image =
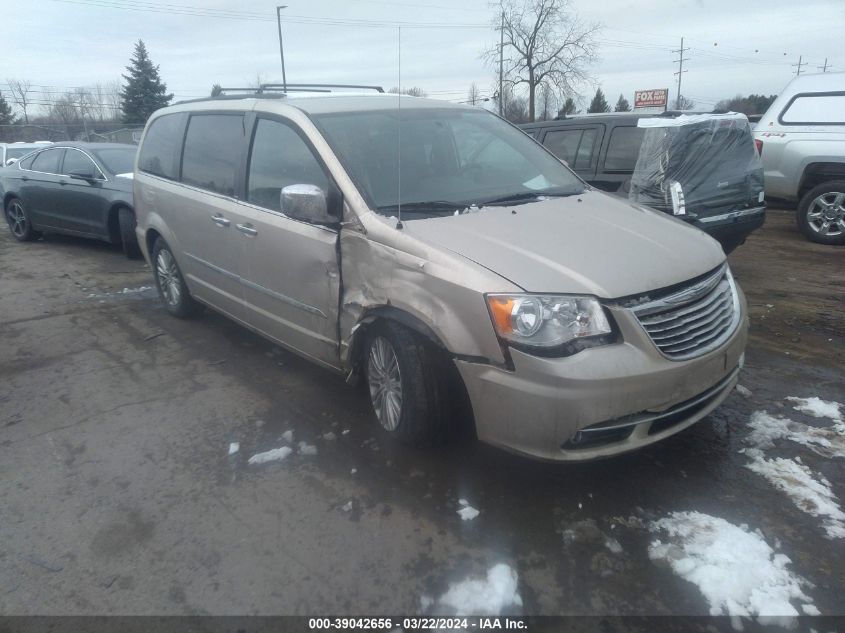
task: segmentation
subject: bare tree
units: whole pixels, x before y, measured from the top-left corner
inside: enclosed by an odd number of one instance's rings
[[[524,123],[529,121],[528,103],[526,98],[514,94],[513,87],[508,84],[504,84],[502,95],[497,95],[496,100],[498,105],[498,99],[502,99],[502,112],[505,119],[513,123]]]
[[[571,0],[499,0],[500,17],[502,24],[504,47],[503,56],[507,61],[504,73],[507,82],[514,86],[525,84],[528,92],[528,114],[531,121],[535,120],[535,102],[537,88],[544,83],[549,83],[562,93],[572,93],[574,85],[590,79],[586,68],[597,59],[595,38],[600,30],[599,24],[585,24],[579,19],[571,5]],[[483,55],[491,65],[497,65],[500,51],[498,43]]]
[[[476,83],[472,82],[470,86],[469,90],[467,94],[467,103],[474,106],[479,104],[481,100],[480,91]]]
[[[405,88],[393,87],[388,90],[388,93],[395,94],[401,94],[418,97],[426,97],[427,93],[421,88],[416,86],[413,86],[409,88]]]
[[[6,79],[12,96],[12,100],[21,108],[25,123],[29,123],[28,108],[32,103],[33,100],[30,95],[32,85],[30,81],[26,80],[10,79]]]
[[[674,110],[689,110],[695,107],[695,102],[679,94],[674,103]]]
[[[555,117],[557,110],[557,98],[553,86],[544,82],[538,87],[537,104],[539,105],[538,112],[539,119],[544,121],[552,119]]]

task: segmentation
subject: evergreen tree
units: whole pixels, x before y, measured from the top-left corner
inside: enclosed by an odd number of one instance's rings
[[[589,113],[599,113],[610,112],[610,107],[606,100],[601,88],[598,88],[587,111]]]
[[[15,120],[15,116],[13,115],[11,107],[0,92],[0,125],[8,125],[13,124]],[[0,129],[0,133],[4,132]]]
[[[629,103],[621,93],[616,104],[614,111],[619,112],[630,112],[631,108]]]
[[[158,109],[167,106],[174,95],[166,93],[166,85],[161,80],[159,74],[159,67],[153,64],[149,57],[143,41],[139,40],[136,44],[130,65],[126,67],[129,74],[123,76],[125,82],[120,95],[124,123],[145,123],[151,114]]]
[[[212,87],[210,95],[212,97],[216,97],[222,94],[223,90],[220,84],[215,83]]]
[[[567,97],[562,108],[558,111],[558,118],[563,118],[566,116],[576,114],[577,108],[573,98],[571,97]]]

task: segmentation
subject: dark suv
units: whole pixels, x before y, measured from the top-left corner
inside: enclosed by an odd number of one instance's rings
[[[678,216],[702,229],[719,241],[728,253],[745,241],[748,235],[763,224],[765,217],[762,168],[747,121],[740,116],[725,121],[721,119],[678,125],[680,112],[658,113],[613,113],[577,115],[557,120],[521,125],[522,129],[564,161],[583,179],[598,189],[631,199],[671,214],[677,214],[677,199],[673,209],[669,184],[678,180],[685,195],[685,214]],[[639,119],[662,119],[666,127],[658,128],[638,127]],[[648,155],[640,156],[647,130],[671,130],[659,135],[649,131]]]

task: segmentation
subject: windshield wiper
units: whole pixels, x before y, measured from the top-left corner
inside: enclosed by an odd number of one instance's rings
[[[445,201],[437,200],[439,201],[428,201],[404,203],[401,205],[401,209],[413,212],[450,213],[468,208],[468,204],[459,202]],[[398,212],[400,207],[397,203],[392,205],[384,205],[376,208],[381,212]]]
[[[567,193],[555,193],[533,192],[524,192],[520,193],[516,193],[501,197],[483,201],[476,203],[480,207],[486,206],[505,205],[515,203],[522,203],[546,197],[566,197],[571,195],[575,195],[575,192]]]

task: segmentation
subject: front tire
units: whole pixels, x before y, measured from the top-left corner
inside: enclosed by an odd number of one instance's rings
[[[810,240],[818,243],[832,245],[845,245],[845,181],[829,181],[816,186],[804,195],[799,204],[797,211],[797,224],[802,233]]]
[[[415,445],[429,445],[442,441],[445,434],[446,407],[445,402],[446,387],[439,355],[432,345],[407,328],[394,322],[383,322],[374,326],[368,337],[365,359],[367,384],[372,406],[377,419],[383,428],[402,442]]]
[[[118,222],[121,242],[124,254],[130,259],[139,259],[143,256],[137,241],[137,236],[135,230],[137,222],[134,213],[129,209],[125,207],[118,208]]]
[[[158,238],[155,242],[152,255],[153,272],[159,296],[167,311],[178,318],[187,318],[197,313],[199,306],[191,297],[172,252],[162,238]]]
[[[5,212],[6,219],[11,233],[16,240],[23,242],[34,241],[42,234],[33,228],[28,214],[22,201],[18,198],[11,198],[6,205]]]

